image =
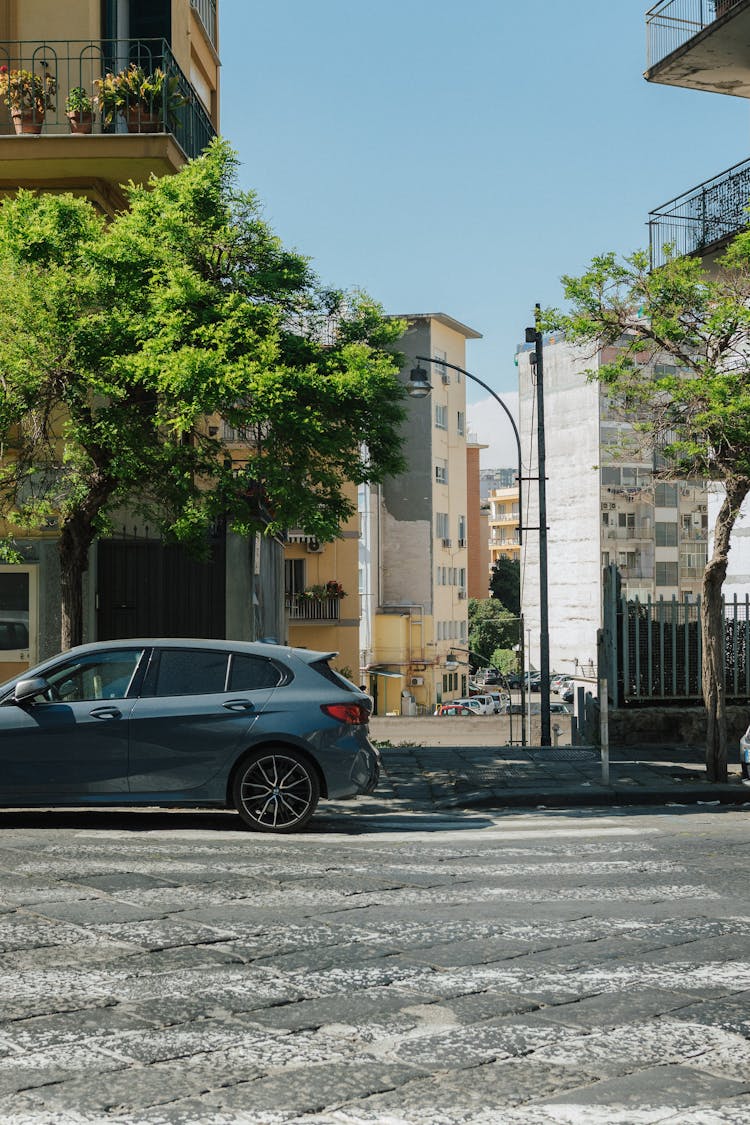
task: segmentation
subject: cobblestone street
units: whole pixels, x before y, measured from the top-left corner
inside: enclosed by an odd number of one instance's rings
[[[750,897],[747,877],[750,812],[722,807],[498,814],[377,812],[351,805],[324,809],[304,836],[267,838],[242,832],[233,814],[149,813],[5,813],[0,837],[1,965],[0,1090],[3,1124],[119,1121],[156,1125],[306,1122],[312,1125],[545,1125],[550,1122],[694,1125],[750,1122]]]

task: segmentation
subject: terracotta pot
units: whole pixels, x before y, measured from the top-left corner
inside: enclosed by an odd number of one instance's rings
[[[16,134],[19,135],[37,135],[41,134],[44,117],[44,111],[25,109],[12,109],[11,114]]]
[[[93,112],[86,113],[68,112],[66,115],[68,119],[72,135],[86,135],[91,134],[93,125]]]
[[[158,112],[150,112],[137,105],[128,108],[126,112],[126,119],[128,132],[133,133],[157,133],[163,131],[162,128],[161,118]]]

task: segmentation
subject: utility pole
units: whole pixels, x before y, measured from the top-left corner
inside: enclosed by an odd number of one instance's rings
[[[534,353],[530,356],[532,373],[536,383],[537,429],[537,457],[539,512],[539,586],[540,612],[541,746],[551,746],[549,640],[547,536],[546,497],[546,461],[544,409],[543,354],[543,334],[541,330],[541,310],[538,302],[535,307],[535,327],[526,329],[526,341],[535,345]]]

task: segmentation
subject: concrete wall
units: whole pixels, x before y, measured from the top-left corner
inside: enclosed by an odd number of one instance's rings
[[[601,577],[599,453],[599,386],[588,381],[584,371],[596,362],[562,341],[544,348],[544,367],[548,550],[548,583],[550,671],[573,672],[576,665],[596,661],[596,637],[601,615],[600,597]],[[540,591],[539,582],[539,534],[533,529],[539,526],[538,481],[527,480],[523,488],[522,609],[530,636],[532,665],[539,667]],[[535,384],[531,380],[528,352],[519,354],[519,418],[525,477],[537,477]]]

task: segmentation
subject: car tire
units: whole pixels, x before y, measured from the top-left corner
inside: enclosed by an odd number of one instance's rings
[[[741,762],[741,775],[743,779],[750,779],[750,765],[746,762]]]
[[[232,787],[233,804],[245,825],[253,831],[283,833],[296,832],[305,827],[315,811],[320,797],[320,785],[316,771],[307,758],[292,748],[282,747],[271,747],[255,751],[242,761],[235,775]]]

